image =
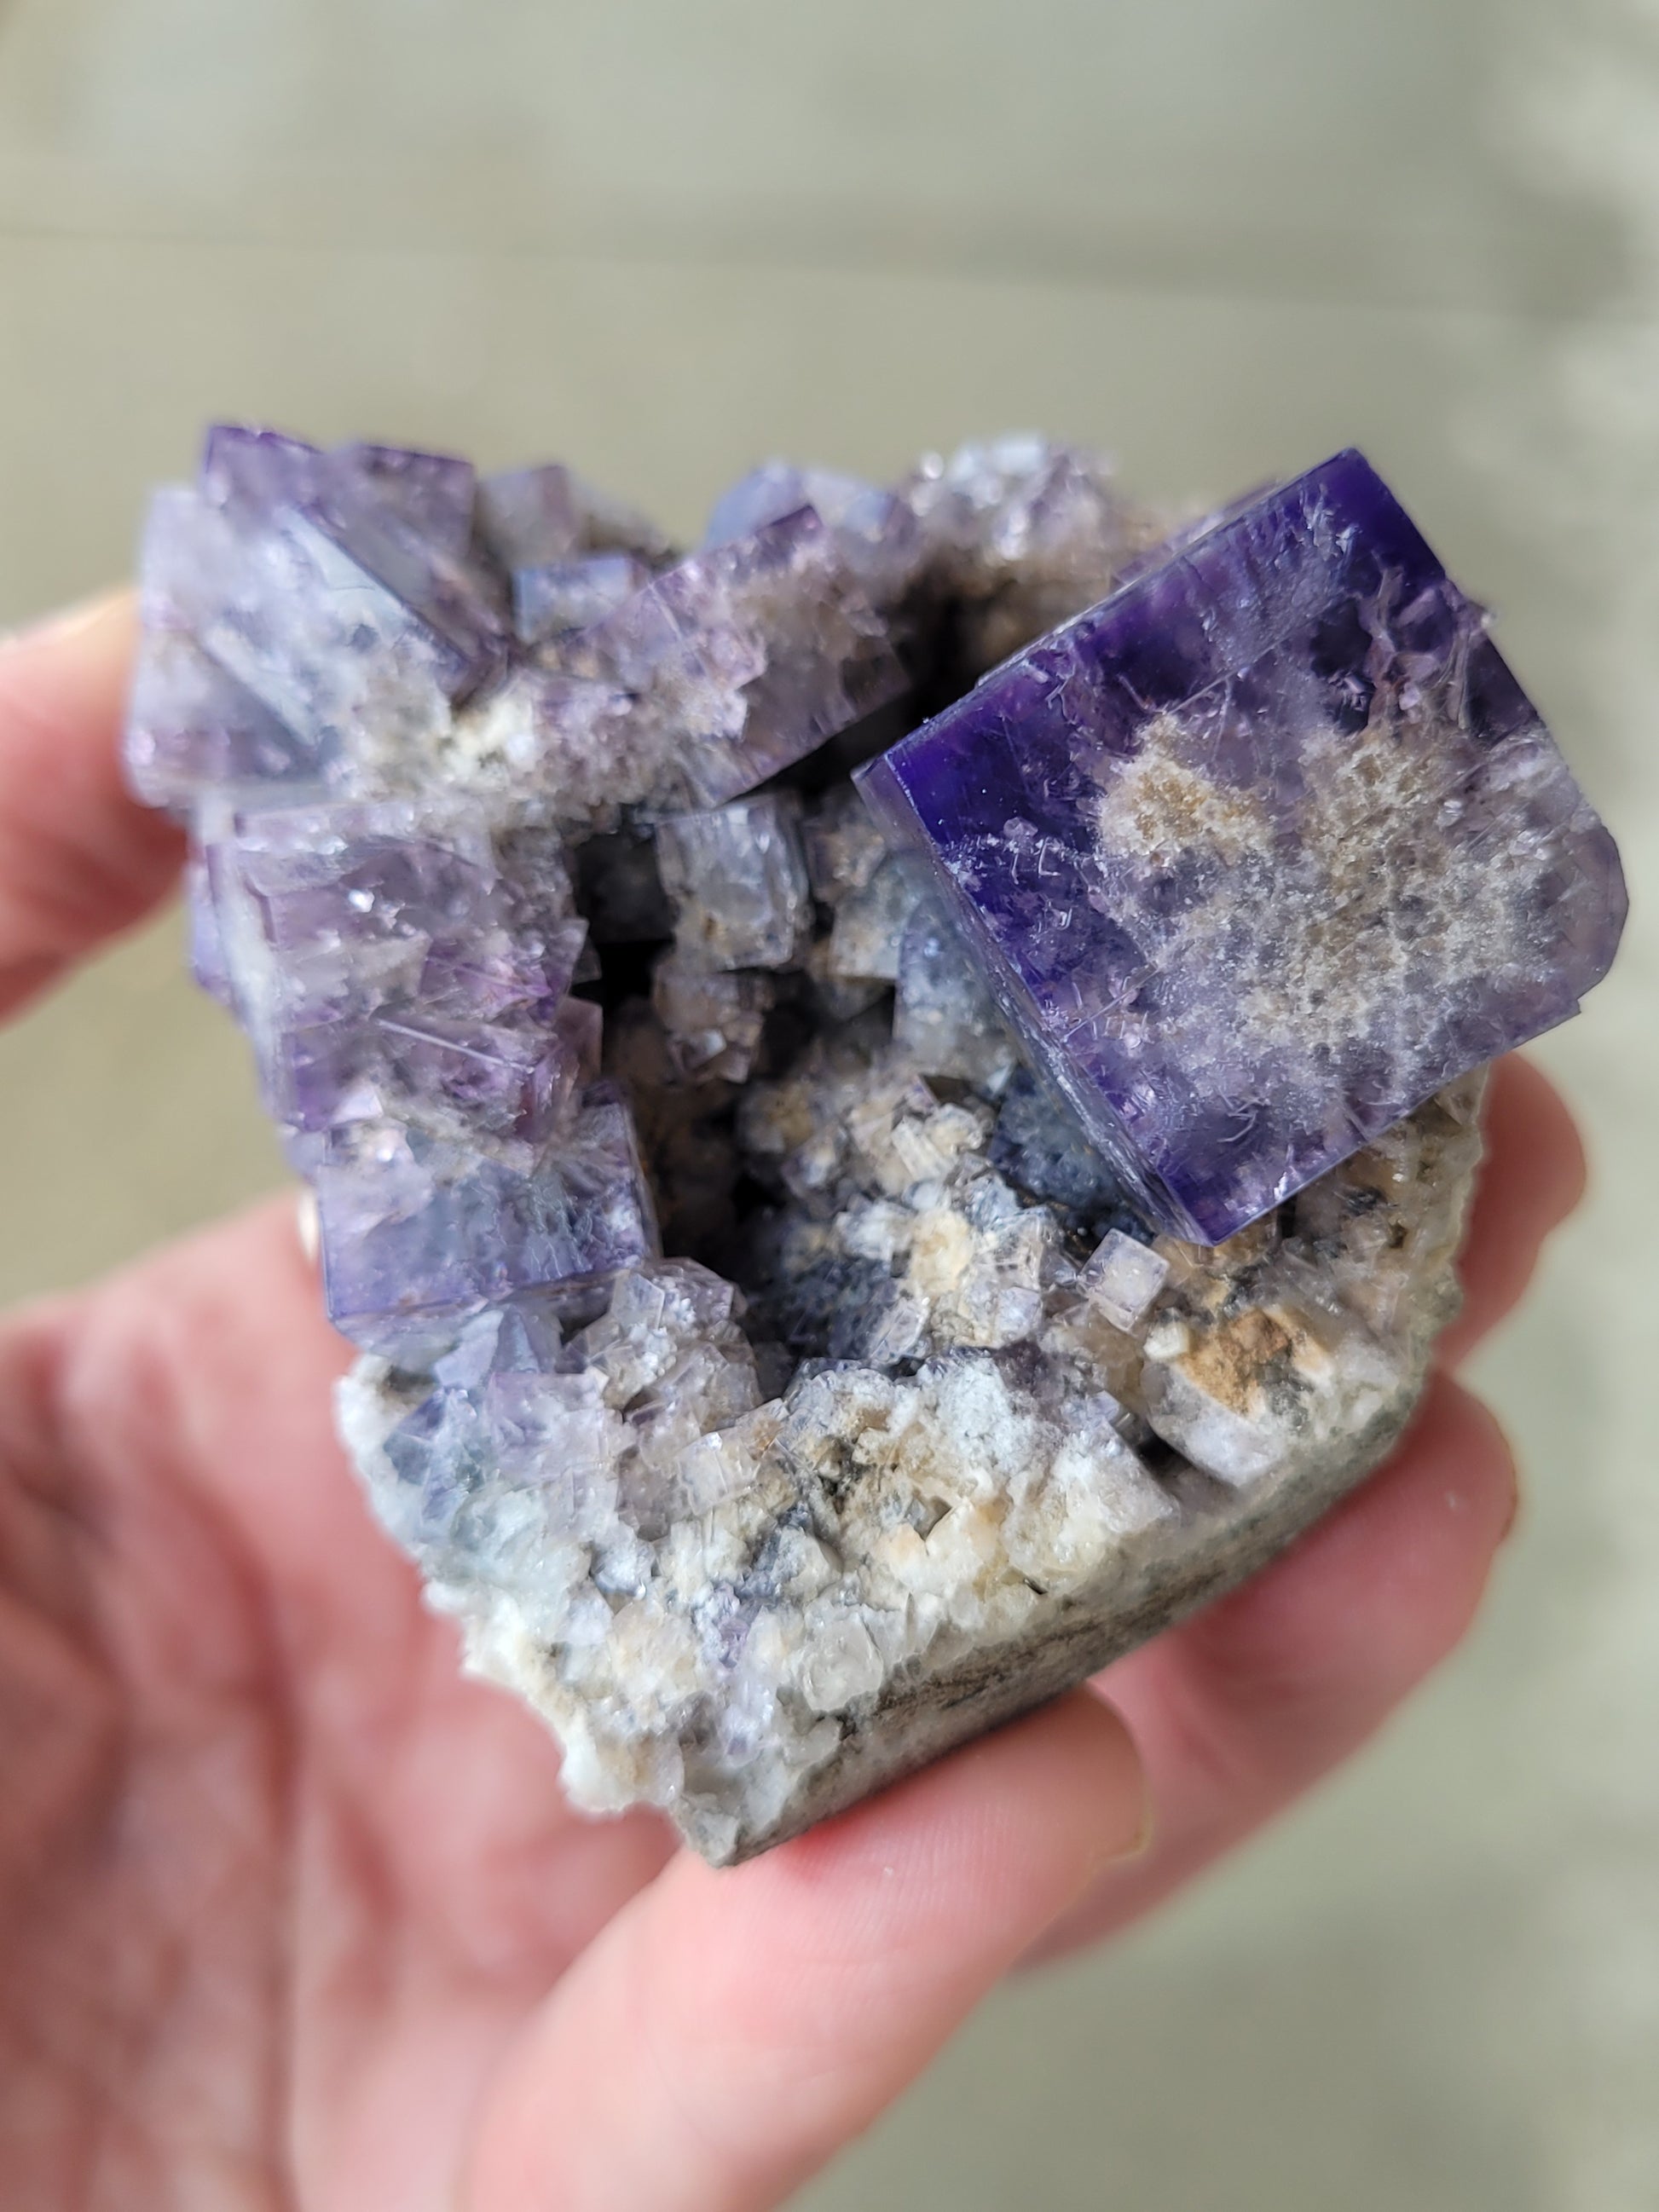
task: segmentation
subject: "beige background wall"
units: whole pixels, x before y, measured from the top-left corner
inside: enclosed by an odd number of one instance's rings
[[[1482,1370],[1522,1449],[1532,1504],[1473,1646],[1380,1748],[1263,1848],[1115,1954],[1010,1992],[900,2110],[805,2200],[812,2207],[1134,2208],[1134,2212],[1638,2212],[1659,2198],[1659,1487],[1652,1467],[1655,933],[1642,898],[1659,859],[1659,779],[1652,730],[1659,606],[1659,13],[1654,0],[842,0],[835,9],[768,0],[0,0],[0,621],[15,620],[123,572],[144,484],[185,468],[207,415],[262,416],[320,438],[360,432],[464,447],[492,462],[562,453],[690,530],[723,480],[774,449],[878,472],[969,433],[1029,423],[1106,442],[1146,491],[1218,494],[1358,441],[1395,480],[1461,576],[1501,609],[1504,641],[1625,842],[1639,902],[1621,972],[1543,1055],[1583,1109],[1598,1170],[1595,1204],[1553,1251],[1537,1297]],[[135,938],[0,1042],[0,1285],[10,1293],[74,1281],[275,1178],[236,1039],[180,981],[170,919]]]

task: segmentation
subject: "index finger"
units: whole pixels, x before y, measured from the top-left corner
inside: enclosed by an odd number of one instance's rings
[[[137,633],[136,605],[125,590],[0,642],[0,1014],[9,1012],[100,942],[140,919],[171,888],[183,853],[177,827],[131,797],[122,781],[119,742]]]
[[[1587,1166],[1571,1115],[1547,1079],[1529,1060],[1512,1053],[1495,1065],[1483,1116],[1486,1146],[1458,1269],[1463,1289],[1463,1307],[1437,1346],[1441,1365],[1455,1369],[1517,1303],[1529,1281],[1546,1237],[1574,1211],[1584,1192]]]

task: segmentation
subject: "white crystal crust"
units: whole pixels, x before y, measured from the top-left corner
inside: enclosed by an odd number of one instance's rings
[[[1279,1218],[1211,1250],[1163,1238],[1146,1256],[1164,1270],[1138,1334],[1118,1325],[1066,1251],[1048,1208],[1022,1203],[987,1162],[988,1111],[941,1102],[892,1048],[874,1055],[817,1054],[796,1077],[750,1093],[751,1142],[787,1128],[783,1175],[811,1195],[817,1231],[837,1253],[885,1255],[909,1354],[891,1373],[865,1359],[805,1364],[780,1399],[763,1399],[736,1292],[690,1261],[655,1261],[618,1279],[608,1310],[566,1347],[570,1372],[529,1376],[515,1433],[530,1439],[454,1511],[393,1466],[386,1441],[428,1386],[366,1358],[340,1388],[340,1427],[383,1521],[421,1563],[434,1602],[459,1620],[471,1668],[531,1700],[561,1739],[568,1792],[595,1813],[657,1804],[715,1862],[746,1856],[1080,1674],[1249,1570],[1376,1461],[1419,1391],[1431,1337],[1455,1304],[1451,1266],[1478,1152],[1479,1079],[1465,1080],[1304,1194]],[[465,1382],[466,1338],[448,1371]]]

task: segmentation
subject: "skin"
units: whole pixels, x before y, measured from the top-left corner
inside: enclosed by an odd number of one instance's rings
[[[0,1329],[0,2193],[11,2212],[744,2212],[776,2203],[898,2094],[1005,1972],[1112,1933],[1237,1845],[1358,1747],[1464,1632],[1515,1510],[1514,1475],[1501,1432],[1449,1370],[1520,1296],[1545,1237],[1581,1194],[1583,1162],[1570,1121],[1541,1075],[1511,1060],[1492,1089],[1487,1165],[1463,1267],[1468,1301],[1420,1416],[1389,1466],[1248,1588],[1124,1660],[1094,1684],[756,1863],[719,1875],[676,1850],[654,1815],[592,1824],[563,1806],[554,1746],[526,1711],[458,1673],[452,1627],[422,1611],[413,1572],[372,1526],[330,1431],[329,1390],[348,1353],[324,1322],[289,1199],[264,1203],[82,1291],[14,1313]],[[122,597],[0,646],[0,1007],[15,1008],[167,895],[181,858],[176,833],[124,794],[116,747],[134,620]]]

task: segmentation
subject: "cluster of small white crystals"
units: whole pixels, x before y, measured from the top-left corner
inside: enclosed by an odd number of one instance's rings
[[[653,974],[652,1005],[666,1036],[670,1054],[678,1075],[689,1080],[724,1080],[740,1084],[748,1078],[763,1033],[766,1017],[774,1004],[775,988],[769,975],[757,971],[718,972],[684,960],[675,951],[659,957]]]
[[[743,798],[719,809],[665,817],[655,825],[655,851],[664,889],[675,911],[677,950],[682,961],[704,969],[778,969],[791,964],[811,918],[810,890],[799,832],[800,805],[791,792],[774,792]]]
[[[1079,608],[1105,597],[1128,562],[1166,537],[1171,519],[1126,499],[1107,457],[1080,448],[1056,448],[1034,434],[1015,434],[926,459],[901,488],[901,495],[919,520],[926,565],[945,579],[959,605],[961,640],[969,673],[977,676]]]
[[[1164,1276],[1141,1313],[1121,1328],[1052,1207],[1024,1199],[986,1159],[994,1111],[977,1100],[944,1103],[894,1048],[812,1048],[800,1072],[744,1099],[742,1142],[787,1191],[792,1225],[781,1270],[872,1262],[894,1288],[855,1358],[805,1361],[781,1397],[763,1401],[738,1293],[692,1261],[662,1261],[619,1279],[608,1312],[548,1359],[513,1359],[495,1315],[419,1388],[370,1360],[344,1386],[342,1423],[383,1518],[421,1560],[437,1602],[461,1616],[472,1667],[531,1698],[561,1736],[571,1795],[593,1810],[647,1801],[674,1811],[708,1856],[730,1857],[787,1825],[791,1805],[893,1697],[974,1655],[1024,1647],[1078,1605],[1123,1601],[1194,1547],[1226,1545],[1225,1498],[1266,1497],[1400,1417],[1419,1382],[1430,1339],[1455,1300],[1449,1270],[1475,1158],[1478,1079],[1456,1086],[1281,1212],[1213,1251],[1161,1239],[1138,1277]]]

